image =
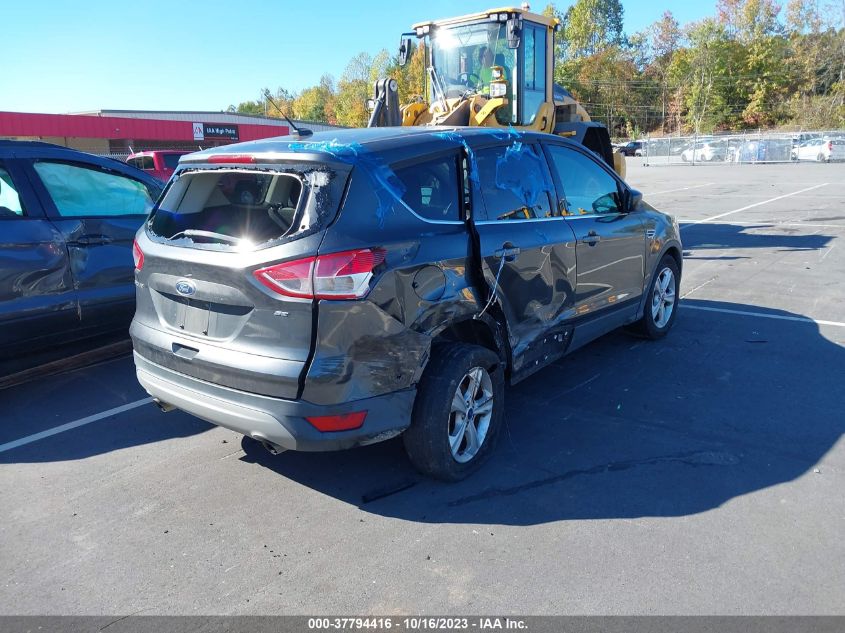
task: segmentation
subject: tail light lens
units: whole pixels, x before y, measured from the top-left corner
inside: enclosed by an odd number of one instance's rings
[[[253,274],[261,283],[278,294],[292,297],[326,299],[358,299],[364,297],[368,292],[373,269],[384,261],[385,251],[379,247],[347,251],[290,261],[257,270]]]
[[[833,144],[830,140],[827,144],[828,150],[832,152],[833,146]]]
[[[139,271],[143,268],[144,262],[144,255],[136,240],[133,242],[133,246],[132,250],[134,262],[135,270]]]

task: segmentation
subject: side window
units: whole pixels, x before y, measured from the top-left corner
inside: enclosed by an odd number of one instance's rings
[[[12,181],[11,177],[4,167],[0,164],[0,219],[9,217],[14,218],[24,216],[24,209],[19,195],[17,189]]]
[[[452,154],[394,170],[396,175],[404,187],[403,202],[418,215],[431,220],[446,220],[457,221],[461,219],[459,215],[460,205],[459,201],[457,156]]]
[[[140,182],[124,176],[74,164],[43,161],[34,163],[35,170],[53,201],[60,216],[65,217],[104,217],[138,215],[147,215],[154,203],[151,192]]]
[[[539,154],[539,147],[515,141],[512,145],[487,148],[475,152],[482,193],[489,220],[516,220],[551,217],[553,213],[549,198],[553,190],[544,158]]]
[[[617,182],[613,177],[591,159],[577,151],[561,146],[552,145],[548,147],[554,168],[562,185],[567,207],[566,213],[573,215],[617,213],[623,211]]]
[[[528,26],[525,30],[525,51],[524,87],[523,112],[522,119],[525,124],[532,124],[536,117],[540,105],[545,102],[546,92],[546,41],[547,29],[533,26]]]

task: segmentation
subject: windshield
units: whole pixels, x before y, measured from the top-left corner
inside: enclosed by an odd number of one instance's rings
[[[512,89],[514,78],[515,58],[516,50],[507,48],[506,23],[486,22],[451,27],[440,27],[435,30],[430,42],[433,65],[448,98],[459,97],[467,92],[489,95],[489,88],[492,77],[492,67],[499,66],[503,68],[504,79],[508,82],[507,98],[509,106],[499,109],[497,117],[501,123],[516,123],[516,105]],[[436,87],[431,86],[430,100],[435,101],[442,97]]]

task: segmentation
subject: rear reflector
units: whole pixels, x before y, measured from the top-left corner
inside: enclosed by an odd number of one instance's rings
[[[385,251],[379,248],[368,248],[323,255],[290,261],[257,270],[252,274],[264,285],[278,294],[292,297],[326,299],[362,299],[369,291],[369,283],[373,275],[372,270],[384,261]]]
[[[133,246],[132,250],[135,268],[136,271],[140,271],[143,267],[144,263],[144,255],[137,242],[137,240],[133,241]]]
[[[367,411],[350,413],[338,415],[328,416],[306,417],[305,419],[313,426],[322,432],[332,432],[350,430],[360,428],[363,424],[367,414]]]
[[[207,160],[208,163],[215,164],[225,163],[226,164],[234,164],[255,163],[256,161],[255,157],[250,155],[245,155],[229,154],[231,155],[222,154],[220,155],[212,155]]]

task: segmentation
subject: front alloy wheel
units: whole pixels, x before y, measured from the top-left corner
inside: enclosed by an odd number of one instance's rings
[[[666,335],[671,328],[677,315],[677,306],[680,281],[680,273],[677,261],[671,255],[665,254],[656,268],[646,295],[642,318],[629,328],[635,333],[654,340],[661,338]]]
[[[665,327],[669,322],[675,307],[676,295],[675,281],[673,271],[667,265],[658,275],[653,291],[651,305],[652,317],[656,326],[661,329]]]

